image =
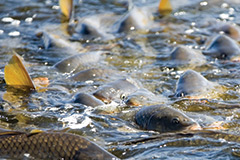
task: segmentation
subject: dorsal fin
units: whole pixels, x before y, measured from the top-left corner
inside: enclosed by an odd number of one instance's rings
[[[10,136],[15,135],[24,134],[24,132],[14,131],[2,131],[4,132],[0,131],[0,137],[3,136]]]
[[[161,14],[163,14],[170,13],[172,10],[172,6],[170,2],[170,0],[161,0],[159,4],[159,5],[158,9]]]
[[[68,20],[70,20],[70,19],[73,15],[72,16],[73,12],[73,0],[59,0],[59,4],[61,9],[62,14],[65,15]]]
[[[7,85],[16,86],[24,86],[28,87],[32,89],[35,89],[35,87],[25,67],[24,66],[20,57],[17,53],[14,53],[14,54],[7,65],[5,66],[4,73],[4,78],[5,80]]]

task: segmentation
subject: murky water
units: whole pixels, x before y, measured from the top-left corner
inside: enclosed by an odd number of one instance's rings
[[[133,121],[131,110],[136,107],[127,106],[119,101],[95,108],[73,103],[74,96],[79,92],[94,93],[99,87],[122,77],[130,77],[135,80],[144,88],[160,97],[154,102],[167,104],[182,111],[195,120],[202,126],[206,126],[214,122],[223,121],[222,126],[226,128],[225,133],[239,135],[240,113],[239,107],[240,97],[240,89],[239,62],[216,59],[207,54],[205,64],[198,66],[190,66],[179,67],[169,60],[170,53],[175,46],[182,45],[202,51],[206,48],[208,39],[220,33],[213,29],[224,23],[232,23],[239,26],[240,2],[232,0],[197,1],[178,4],[177,0],[171,2],[176,6],[170,15],[164,16],[154,13],[155,22],[157,27],[151,28],[149,32],[131,31],[127,34],[119,35],[112,40],[82,40],[78,41],[64,32],[60,11],[57,0],[22,0],[21,2],[12,0],[0,1],[0,84],[1,103],[0,120],[1,128],[28,131],[33,129],[52,130],[60,130],[69,127],[71,132],[82,135],[95,142],[118,157],[124,159],[234,159],[239,156],[240,146],[239,142],[225,136],[221,138],[216,138],[209,136],[179,137],[169,137],[136,143],[127,143],[133,141],[160,134],[156,132],[141,130]],[[79,70],[93,68],[113,69],[115,74],[91,81],[75,81],[69,78],[75,73],[64,74],[51,67],[64,58],[75,54],[99,50],[105,52],[97,63],[85,66]],[[7,86],[4,81],[4,68],[13,54],[14,50],[25,59],[26,65],[31,77],[49,77],[50,85],[46,91],[40,92],[25,93]],[[221,84],[224,88],[206,100],[197,100],[174,98],[177,80],[186,69],[193,69],[209,80]],[[80,17],[109,12],[121,15],[127,12],[127,2],[122,0],[113,1],[109,0],[87,0],[89,1],[76,2],[75,11],[76,16]],[[66,41],[68,42],[66,46],[53,45],[46,49],[43,40],[36,36],[37,32],[47,30],[58,35],[64,35]],[[155,0],[147,1],[132,1],[137,5],[142,6],[158,4]]]

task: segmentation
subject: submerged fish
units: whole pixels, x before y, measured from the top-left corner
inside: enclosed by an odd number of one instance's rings
[[[152,105],[162,103],[166,103],[167,99],[167,98],[164,97],[159,95],[155,95],[155,94],[146,89],[140,89],[135,92],[131,93],[132,94],[125,96],[127,97],[122,97],[124,102],[125,102],[126,105],[133,106],[137,106]]]
[[[101,87],[96,91],[92,94],[96,97],[106,103],[110,103],[112,101],[116,100],[120,100],[121,96],[123,95],[127,95],[134,92],[139,89],[137,85],[135,85],[135,82],[130,79],[124,78],[126,79],[120,79],[116,81],[109,83]]]
[[[21,132],[13,131],[6,131],[1,133],[0,134],[0,158],[11,158],[22,159],[26,158],[45,159],[87,159],[85,160],[92,159],[97,159],[101,160],[106,159],[119,159],[92,142],[81,136],[67,133],[53,132],[45,132],[29,133],[29,134]]]
[[[136,123],[143,129],[157,131],[161,133],[188,130],[193,130],[200,129],[200,126],[194,121],[183,113],[175,109],[168,107],[164,105],[155,105],[151,106],[146,106],[141,109],[136,113],[135,118]]]
[[[181,75],[177,83],[177,87],[175,92],[175,96],[179,97],[192,96],[200,96],[201,94],[205,94],[206,97],[208,92],[209,93],[217,84],[213,82],[208,81],[207,79],[197,72],[192,70],[187,70]]]
[[[83,53],[71,56],[64,59],[57,63],[52,67],[56,68],[59,71],[65,73],[71,73],[76,71],[82,67],[92,64],[93,64],[99,61],[103,52],[99,51],[95,51],[97,52],[91,52]]]
[[[103,105],[105,104],[100,100],[96,98],[92,95],[85,93],[77,93],[79,94],[75,95],[75,98],[73,102],[75,103],[79,103],[87,106],[91,106],[93,107]]]
[[[133,30],[147,30],[153,27],[153,15],[150,13],[144,8],[142,8],[134,6],[133,8],[128,11],[126,15],[125,15],[119,20],[114,24],[114,29],[115,27],[117,33],[130,31]]]
[[[232,39],[231,38],[224,35],[218,35],[218,36],[214,38],[214,39],[211,43],[207,48],[207,49],[203,51],[203,54],[209,55],[215,58],[224,59],[230,59],[234,57],[235,56],[239,56],[240,54],[240,49],[237,43]]]
[[[89,39],[90,38],[111,39],[115,38],[114,33],[126,32],[125,31],[140,29],[143,30],[149,29],[154,26],[153,25],[153,17],[152,12],[143,7],[142,8],[135,6],[131,3],[130,2],[128,11],[125,15],[121,16],[111,13],[100,14],[91,16],[87,16],[80,19],[75,23],[69,23],[69,29],[68,29],[73,36],[83,38],[85,37]],[[59,0],[62,13],[69,19],[73,18],[72,16],[73,8],[72,10],[73,5],[71,0]],[[169,0],[161,0],[158,7],[159,11],[168,11],[172,9]]]
[[[211,28],[209,29],[212,31],[219,32],[217,33],[222,33],[222,32],[226,35],[230,37],[235,40],[239,41],[240,39],[240,29],[237,25],[226,23],[222,24],[218,24],[214,26]]]
[[[206,59],[204,55],[199,51],[183,46],[178,46],[172,51],[170,55],[170,59],[174,64],[176,67],[187,66],[200,66],[206,63]]]
[[[97,78],[102,78],[109,77],[113,75],[115,75],[119,72],[109,69],[94,68],[90,68],[92,69],[89,69],[81,71],[70,77],[70,79],[72,79],[76,81],[84,81],[93,80]]]

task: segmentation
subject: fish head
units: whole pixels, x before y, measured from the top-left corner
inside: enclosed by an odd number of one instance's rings
[[[153,114],[149,120],[148,124],[150,124],[147,126],[154,130],[158,131],[162,133],[167,132],[174,132],[188,130],[193,130],[200,129],[200,128],[199,124],[187,116],[183,113],[175,109],[167,107],[164,108]]]

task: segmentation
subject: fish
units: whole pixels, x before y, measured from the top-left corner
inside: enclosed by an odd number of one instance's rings
[[[119,72],[109,69],[93,68],[89,68],[91,69],[84,70],[77,73],[70,77],[69,79],[72,79],[76,81],[84,81],[93,80],[98,78],[102,78],[109,77],[118,73]]]
[[[170,59],[174,64],[174,66],[179,67],[185,66],[187,67],[191,67],[200,66],[206,63],[206,58],[200,51],[189,48],[181,45],[182,46],[178,46],[173,49],[170,54]]]
[[[20,132],[16,131],[5,131],[0,133],[0,158],[23,159],[25,158],[44,159],[97,159],[101,160],[106,159],[113,160],[118,158],[106,151],[102,148],[96,144],[81,136],[73,134],[61,132],[51,132],[35,131],[31,133]]]
[[[177,82],[177,84],[175,94],[176,97],[196,96],[199,96],[203,94],[207,97],[207,93],[211,92],[218,84],[210,81],[208,80],[199,73],[195,71],[191,70],[187,70],[181,75]]]
[[[100,39],[107,40],[114,39],[116,33],[127,32],[133,30],[147,30],[151,28],[155,24],[153,18],[153,14],[149,12],[149,10],[144,7],[138,7],[134,5],[130,2],[129,5],[129,9],[126,13],[121,16],[111,13],[99,14],[91,16],[87,16],[80,19],[74,22],[69,21],[69,26],[68,30],[71,35],[85,39]],[[70,19],[70,12],[73,12],[73,8],[72,1],[65,1],[64,5],[60,5],[61,10],[63,14],[66,18]],[[171,10],[171,3],[167,0],[161,0],[157,8],[162,12]],[[58,1],[61,3],[62,0]]]
[[[71,73],[76,72],[80,70],[88,65],[96,63],[99,61],[104,52],[100,51],[94,51],[92,52],[88,52],[75,55],[70,56],[56,63],[53,67],[54,68],[61,72],[66,73]]]
[[[220,23],[214,22],[218,24],[217,25],[213,25],[210,29],[210,31],[211,31],[219,33],[223,33],[228,36],[237,41],[239,41],[240,39],[240,30],[239,26],[233,24],[227,23]]]
[[[77,95],[76,93],[73,103],[79,103],[87,106],[91,106],[94,107],[103,105],[106,103],[104,103],[100,100],[94,97],[94,96],[87,93],[78,93]]]
[[[130,94],[125,97],[122,97],[123,100],[126,105],[131,106],[141,106],[157,104],[162,103],[166,103],[168,99],[160,95],[156,95],[150,91],[146,89],[142,88]]]
[[[120,79],[110,83],[106,84],[102,86],[93,93],[94,96],[99,99],[106,103],[110,103],[113,101],[120,101],[121,96],[124,95],[126,96],[127,95],[134,92],[139,89],[139,86],[133,80],[128,78],[123,78],[125,79]]]
[[[116,33],[126,32],[136,30],[144,30],[146,31],[153,27],[154,23],[153,22],[153,17],[152,13],[148,12],[149,11],[145,8],[137,7],[138,6],[133,6],[130,10],[117,21],[116,22],[113,27],[114,28]]]
[[[169,107],[165,105],[153,105],[151,106],[145,106],[141,109],[135,114],[135,121],[138,126],[142,129],[149,130],[157,131],[161,133],[170,132],[174,132],[186,130],[196,130],[201,129],[201,128],[197,122],[196,122],[180,111]]]
[[[230,60],[230,59],[240,55],[240,49],[236,41],[229,37],[225,35],[217,35],[206,48],[203,52],[203,54],[208,55],[214,58],[217,58],[223,60]]]

